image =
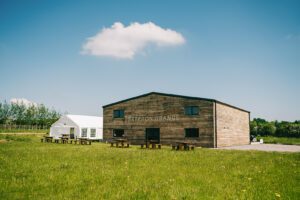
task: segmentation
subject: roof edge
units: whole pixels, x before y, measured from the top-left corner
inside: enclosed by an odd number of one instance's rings
[[[250,111],[245,110],[241,108],[234,106],[231,105],[214,99],[206,98],[196,97],[180,95],[164,93],[156,92],[151,92],[140,95],[133,97],[129,98],[119,101],[109,104],[102,106],[102,108],[105,108],[122,103],[132,100],[147,96],[154,94],[165,96],[174,97],[184,98],[188,99],[201,100],[213,102],[222,104],[233,108],[242,111],[250,113]]]
[[[71,114],[68,114],[64,115],[61,116],[66,116],[68,117],[71,116],[86,117],[97,117],[100,118],[98,117],[102,118],[104,116],[97,116],[87,115],[83,115]]]
[[[215,101],[215,102],[229,107],[239,110],[244,112],[251,113],[250,111],[237,107],[223,102],[216,100]]]

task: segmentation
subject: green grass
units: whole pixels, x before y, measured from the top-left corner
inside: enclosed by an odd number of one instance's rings
[[[280,137],[267,136],[265,137],[258,137],[258,140],[262,138],[264,141],[264,143],[279,144],[297,145],[300,145],[300,138],[296,138]]]
[[[152,199],[281,199],[299,199],[300,193],[300,153],[284,153],[249,151],[202,149],[186,152],[171,151],[169,147],[165,147],[161,150],[149,150],[132,147],[125,149],[110,148],[108,144],[94,143],[89,146],[40,143],[39,136],[8,136],[0,135],[0,199]]]
[[[44,130],[36,130],[32,129],[34,130],[26,129],[0,129],[0,134],[3,133],[46,133],[50,131],[48,129]]]

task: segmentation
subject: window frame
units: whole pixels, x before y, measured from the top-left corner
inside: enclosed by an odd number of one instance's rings
[[[94,137],[92,138],[96,137],[96,132],[96,128],[90,128],[90,137]],[[93,136],[92,134],[92,130],[94,130],[95,131]]]
[[[81,128],[81,137],[83,138],[87,138],[88,132],[88,128]],[[86,136],[83,136],[83,130],[86,129]]]
[[[185,128],[184,130],[185,138],[199,138],[200,136],[199,128]],[[197,130],[197,136],[191,135],[187,135],[187,131],[191,131],[192,130]],[[190,132],[189,134],[191,134]]]
[[[184,114],[188,116],[195,116],[199,115],[200,111],[199,106],[185,106],[184,109]]]
[[[118,110],[113,110],[113,118],[124,118],[125,117],[125,113],[124,109],[116,109]]]

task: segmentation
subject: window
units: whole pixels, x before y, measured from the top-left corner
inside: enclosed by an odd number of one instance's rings
[[[116,118],[124,118],[124,110],[114,110],[113,113],[113,117]]]
[[[114,129],[113,132],[113,137],[123,137],[124,133],[124,129]]]
[[[197,128],[186,128],[185,131],[185,137],[199,137],[199,129]]]
[[[81,131],[81,137],[87,137],[87,128],[82,128]]]
[[[199,107],[197,106],[186,106],[185,109],[185,115],[198,115],[199,113]]]
[[[92,128],[91,130],[90,128],[90,137],[96,137],[96,129]]]

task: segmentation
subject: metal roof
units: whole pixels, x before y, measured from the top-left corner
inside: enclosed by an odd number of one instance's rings
[[[185,98],[188,99],[201,100],[213,102],[222,104],[239,110],[250,113],[250,111],[245,110],[238,107],[234,106],[231,105],[214,99],[206,98],[197,97],[187,96],[172,94],[163,93],[157,92],[151,92],[141,95],[137,96],[123,100],[119,101],[109,104],[103,106],[103,108],[104,108],[115,105],[117,104],[126,102],[132,100],[147,96],[154,94],[157,95],[173,97]]]
[[[76,124],[81,127],[103,127],[103,118],[101,117],[92,116],[78,115],[71,115],[69,114],[65,116],[67,117],[71,120]]]

